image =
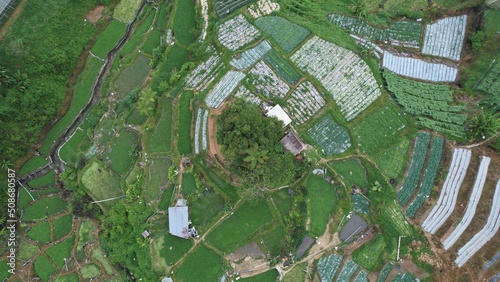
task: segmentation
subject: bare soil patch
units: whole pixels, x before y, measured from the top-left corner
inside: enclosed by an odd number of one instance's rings
[[[102,18],[103,14],[104,6],[102,5],[100,5],[93,9],[94,10],[89,11],[85,17],[85,19],[89,21],[90,23],[95,24],[98,20]]]
[[[233,253],[227,256],[227,258],[233,262],[238,262],[245,258],[245,257],[260,258],[265,258],[265,255],[260,248],[258,244],[255,241],[237,250]]]

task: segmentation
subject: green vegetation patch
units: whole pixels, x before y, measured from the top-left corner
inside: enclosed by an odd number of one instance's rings
[[[83,139],[87,138],[86,132],[78,128],[71,137],[61,148],[59,153],[62,160],[66,163],[75,164],[77,161],[77,155],[79,151],[79,146]]]
[[[343,127],[336,123],[331,116],[332,115],[327,114],[313,125],[312,127],[308,129],[307,133],[319,146],[324,153],[329,155],[338,154],[345,152],[351,145],[351,140],[349,136],[348,131]]]
[[[148,143],[150,152],[166,152],[170,151],[171,147],[172,122],[172,99],[167,99],[164,104],[163,108],[163,112],[161,117],[157,124],[156,128],[154,132],[151,136]]]
[[[292,206],[293,198],[288,189],[280,189],[280,190],[272,194],[272,199],[274,203],[280,212],[283,217],[287,214],[288,214]]]
[[[162,32],[156,29],[154,29],[150,34],[147,40],[140,49],[147,54],[151,55],[153,54],[153,50],[158,47],[161,43],[162,39]]]
[[[245,202],[231,215],[211,232],[206,238],[209,243],[223,252],[228,253],[234,250],[253,234],[259,231],[263,225],[272,221],[273,219],[272,215],[265,201],[261,200],[257,202]]]
[[[267,271],[263,273],[247,278],[241,279],[241,281],[250,282],[272,282],[277,281],[279,274],[277,270],[273,268],[273,269]]]
[[[22,176],[30,172],[34,171],[48,163],[48,160],[40,156],[33,156],[33,157],[29,159],[29,161],[24,164],[19,173],[19,176]]]
[[[151,8],[146,7],[145,9],[147,16],[142,22],[140,22],[135,31],[129,38],[121,49],[119,53],[121,55],[127,54],[135,50],[139,44],[140,44],[144,34],[148,31],[154,20],[156,11],[151,5]],[[118,63],[118,60],[115,60],[115,63]]]
[[[175,4],[175,8],[172,25],[176,40],[177,41],[187,47],[191,44],[196,40],[196,20],[195,1],[191,1],[177,0]]]
[[[35,241],[44,243],[52,241],[51,240],[50,224],[46,221],[43,221],[36,225],[31,228],[28,233],[28,237]]]
[[[353,205],[353,210],[356,212],[360,213],[369,214],[370,210],[370,202],[361,194],[355,194],[351,196],[351,198]]]
[[[89,101],[92,87],[95,81],[103,62],[93,57],[89,56],[84,69],[78,77],[73,89],[73,93],[71,105],[67,112],[51,129],[44,138],[42,145],[39,150],[41,153],[47,155],[54,142],[73,121],[77,115],[88,101]]]
[[[30,243],[27,241],[23,239],[22,238],[19,247],[18,258],[25,260],[29,260],[31,258],[39,251],[39,247],[35,245]]]
[[[54,281],[57,282],[79,282],[79,277],[77,273],[72,273],[74,274],[64,275],[56,277]]]
[[[213,218],[214,218],[224,209],[225,203],[224,199],[218,194],[214,191],[205,191],[195,200],[190,203],[190,210],[191,216],[190,218],[195,226],[205,227],[211,223]]]
[[[118,137],[113,143],[110,147],[111,151],[108,150],[103,156],[106,161],[111,161],[111,168],[118,173],[122,174],[127,172],[134,161],[137,157],[138,153],[138,149],[139,136],[133,132],[125,129],[122,129],[119,133]]]
[[[399,142],[386,149],[386,150],[377,157],[376,162],[381,172],[387,176],[391,178],[397,178],[401,175],[404,170],[406,166],[406,162],[410,145],[410,139],[401,139]]]
[[[33,198],[35,198],[36,200],[37,195],[35,195],[34,196],[32,192],[30,197],[30,194],[26,189],[20,186],[18,196],[19,197],[18,206],[18,212],[21,212],[27,205],[33,201]]]
[[[268,16],[259,18],[256,22],[256,25],[266,33],[270,35],[276,42],[285,52],[289,53],[303,41],[305,40],[310,33],[310,31],[303,27],[278,16]]]
[[[54,240],[56,241],[60,239],[67,234],[72,230],[72,216],[71,214],[67,214],[53,220],[52,219]]]
[[[55,181],[55,172],[56,171],[52,170],[48,173],[42,176],[32,180],[28,182],[28,185],[33,188],[38,188],[54,185]]]
[[[95,240],[93,233],[95,229],[94,225],[90,219],[83,220],[80,226],[78,240],[77,245],[76,254],[79,259],[83,259],[84,257],[83,246],[84,246],[86,242],[92,243],[96,241]]]
[[[104,167],[101,162],[96,161],[92,161],[84,170],[81,179],[82,184],[86,187],[90,195],[95,200],[102,200],[114,197],[120,196],[122,192],[120,188],[120,180],[119,176],[112,171]],[[112,202],[104,202],[103,205],[112,205]]]
[[[189,50],[177,44],[169,47],[164,55],[165,60],[157,67],[158,71],[157,77],[152,83],[152,89],[156,91],[161,81],[169,81],[172,73],[175,70],[179,71],[184,63],[186,62],[190,53]]]
[[[295,265],[292,270],[286,273],[283,279],[283,282],[301,282],[306,281],[306,276],[307,264],[303,263],[301,263]]]
[[[159,246],[161,258],[164,259],[167,264],[170,265],[174,264],[178,260],[191,248],[193,244],[193,240],[188,240],[174,236],[170,234],[166,234],[166,235],[157,239],[159,243],[163,243]]]
[[[11,273],[10,275],[9,270],[12,268],[8,265],[7,261],[2,259],[1,261],[0,259],[0,279],[3,281],[11,276]]]
[[[126,25],[123,23],[115,20],[114,19],[98,37],[92,48],[91,52],[100,58],[104,59],[107,57],[107,53],[113,48],[115,47],[120,40],[124,36],[126,29]]]
[[[486,30],[492,33],[499,33],[500,31],[500,10],[495,10],[491,9],[486,11],[485,20],[485,22]]]
[[[132,111],[127,118],[126,121],[127,124],[136,125],[142,125],[148,119],[148,115],[143,115],[136,109],[137,110]]]
[[[218,281],[222,273],[223,268],[222,259],[219,255],[212,250],[202,245],[195,250],[196,251],[190,253],[186,258],[175,274],[176,280],[185,281]]]
[[[273,49],[265,54],[264,59],[278,75],[290,84],[294,84],[298,82],[298,81],[302,76],[287,60],[283,58]]]
[[[182,177],[182,190],[183,194],[187,195],[192,193],[196,192],[196,185],[195,176],[192,174],[194,173],[184,173]]]
[[[191,137],[191,133],[192,113],[190,109],[190,102],[193,97],[193,91],[187,91],[183,93],[180,99],[179,110],[178,140],[178,150],[180,154],[189,154],[192,152]]]
[[[338,201],[337,195],[333,186],[322,178],[314,175],[309,175],[306,180],[306,185],[308,190],[307,195],[308,200],[307,204],[310,218],[310,232],[314,237],[321,236],[324,232],[328,222],[330,214]]]
[[[129,94],[133,90],[142,86],[148,75],[151,69],[149,65],[150,60],[147,56],[139,54],[136,58],[132,65],[128,67],[123,70],[115,81],[115,85],[118,93],[122,98]]]
[[[364,168],[358,159],[349,159],[344,161],[332,162],[331,164],[332,166],[346,183],[345,183],[348,189],[354,184],[362,188],[368,187],[368,182],[366,178],[366,172]]]
[[[100,270],[98,266],[94,264],[89,264],[85,265],[80,268],[80,272],[83,278],[86,279],[91,279],[96,277],[100,274]]]
[[[71,256],[71,252],[73,248],[75,241],[75,235],[73,235],[68,238],[62,242],[59,243],[53,246],[49,249],[46,252],[52,260],[55,265],[61,270],[65,263],[65,259],[69,259]]]
[[[262,237],[265,246],[271,255],[274,257],[279,255],[282,247],[282,244],[281,244],[284,233],[284,229],[280,224],[279,226],[275,228],[264,236]]]
[[[62,198],[55,196],[50,196],[39,199],[27,208],[22,217],[23,221],[34,221],[50,217],[59,213],[67,209],[67,203]]]
[[[378,109],[353,127],[353,131],[358,141],[360,149],[367,154],[372,154],[377,152],[383,148],[389,147],[396,142],[399,135],[398,133],[406,126],[406,121],[393,104],[387,102],[387,104]]]
[[[127,23],[131,22],[134,17],[135,14],[140,5],[141,1],[142,0],[121,0],[117,6],[115,8],[113,13],[113,17],[125,23]]]
[[[150,200],[154,200],[158,199],[161,188],[165,186],[168,182],[168,170],[172,163],[171,158],[153,158],[150,166],[149,167],[149,179],[146,190],[146,195]]]
[[[96,248],[98,249],[93,249],[91,256],[95,259],[100,262],[100,263],[104,268],[107,274],[109,275],[114,273],[113,269],[106,257],[101,248]]]
[[[361,266],[370,271],[375,271],[382,265],[383,261],[383,254],[387,245],[386,244],[382,236],[379,235],[369,242],[364,244],[363,246],[355,250],[352,254],[353,260]]]
[[[52,275],[57,271],[45,254],[41,254],[35,261],[34,264],[34,268],[35,272],[39,278],[43,281],[48,281]]]

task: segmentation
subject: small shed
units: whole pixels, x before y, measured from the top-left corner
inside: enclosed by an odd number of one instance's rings
[[[365,220],[358,215],[354,213],[352,213],[351,217],[347,223],[343,228],[340,233],[340,239],[345,242],[348,243],[354,240],[354,236],[366,230],[367,228],[367,224]]]
[[[297,135],[293,132],[289,132],[289,133],[285,135],[286,136],[282,138],[280,142],[284,148],[292,153],[292,154],[297,155],[303,151],[304,149],[304,145],[303,143]]]
[[[266,113],[266,116],[269,117],[275,117],[284,122],[284,127],[285,127],[291,123],[291,119],[288,115],[282,108],[279,104],[277,104],[270,110]]]
[[[168,211],[169,221],[169,233],[175,236],[182,238],[189,239],[189,227],[188,208],[186,205],[186,201],[182,199],[179,199],[175,207],[169,207]]]

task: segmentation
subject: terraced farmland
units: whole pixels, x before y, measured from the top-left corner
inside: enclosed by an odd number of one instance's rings
[[[339,154],[345,152],[351,145],[351,140],[348,133],[346,129],[337,124],[329,114],[327,114],[312,126],[307,132],[310,137],[316,142],[324,153],[330,155],[335,154]]]
[[[310,33],[310,31],[303,27],[293,23],[281,17],[275,16],[268,16],[257,19],[256,24],[263,32],[270,35],[273,39],[286,53],[290,53],[292,51],[303,41],[307,38]]]

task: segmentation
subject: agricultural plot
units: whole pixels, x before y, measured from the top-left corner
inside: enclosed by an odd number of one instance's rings
[[[237,86],[240,81],[245,77],[244,73],[236,71],[230,71],[226,73],[212,90],[205,99],[206,104],[210,107],[214,108],[218,108],[222,103],[232,92]]]
[[[182,192],[184,195],[188,195],[195,192],[197,187],[196,188],[195,176],[192,174],[194,173],[184,173],[182,176]]]
[[[378,279],[378,282],[385,282],[390,272],[394,266],[395,265],[391,262],[384,266],[380,272]]]
[[[64,211],[67,207],[67,203],[62,198],[55,196],[47,196],[49,197],[44,197],[36,201],[27,208],[23,214],[22,219],[24,221],[35,221],[40,220],[45,218],[49,218]]]
[[[450,17],[439,20],[432,24],[427,25],[423,44],[422,53],[428,55],[447,58],[452,60],[459,61],[464,40],[467,24],[467,15],[461,15],[463,16]]]
[[[410,224],[408,223],[403,215],[399,209],[396,202],[389,204],[385,205],[382,209],[384,210],[383,218],[387,227],[389,224],[393,230],[397,234],[390,234],[393,236],[409,236],[413,234],[413,231]],[[390,231],[389,229],[385,231]]]
[[[447,176],[442,188],[438,201],[422,224],[422,228],[433,235],[444,223],[454,210],[460,187],[464,179],[470,162],[471,154],[471,150],[461,149],[455,149]]]
[[[188,154],[192,152],[191,138],[191,134],[192,114],[190,107],[191,103],[191,99],[192,99],[194,95],[192,91],[187,91],[182,94],[180,99],[179,106],[179,113],[178,136],[177,140],[178,144],[178,150],[180,154]]]
[[[496,96],[500,95],[500,60],[499,60],[492,62],[491,66],[483,76],[480,80],[476,87],[476,89],[483,91],[492,95],[496,95]]]
[[[81,178],[81,182],[85,187],[90,196],[95,200],[102,200],[115,197],[122,195],[120,184],[120,178],[117,174],[110,170],[105,168],[101,163],[95,161],[87,165],[87,166],[83,171]],[[106,202],[102,204],[110,208],[113,202]]]
[[[368,279],[368,273],[366,271],[362,270],[361,270],[358,275],[357,275],[353,281],[354,282],[366,282],[370,281]]]
[[[162,237],[158,238],[154,240],[154,244],[155,249],[160,249],[159,254],[160,252],[161,259],[164,259],[167,265],[172,265],[178,260],[191,248],[193,244],[193,240],[186,240],[182,238],[177,237],[170,234],[166,234]]]
[[[36,156],[36,155],[29,159],[29,161],[24,164],[19,172],[19,176],[23,176],[26,175],[26,174],[36,170],[45,165],[48,163],[48,160],[40,156]]]
[[[406,272],[405,272],[402,274],[400,273],[395,276],[392,281],[395,282],[414,282],[415,280],[411,275],[410,273]]]
[[[36,178],[32,180],[27,183],[30,187],[35,188],[40,188],[49,186],[53,186],[55,182],[55,172],[53,169],[46,174],[40,177]]]
[[[309,175],[306,181],[307,190],[308,190],[307,196],[308,200],[307,204],[308,208],[310,223],[310,232],[315,236],[321,236],[324,232],[328,222],[331,211],[333,210],[338,200],[334,187],[321,177],[313,175]]]
[[[334,161],[329,163],[335,170],[345,182],[346,187],[349,188],[353,185],[356,185],[362,188],[366,188],[368,186],[368,182],[366,178],[366,170],[361,164],[359,159],[348,159],[344,161]]]
[[[420,185],[419,192],[413,201],[408,207],[405,211],[405,214],[411,218],[413,218],[415,214],[426,199],[429,197],[432,190],[435,178],[437,174],[442,154],[444,140],[440,137],[435,137],[432,143],[431,147],[430,154]]]
[[[218,55],[214,54],[214,55],[210,56],[207,60],[199,65],[186,77],[185,82],[187,87],[201,87],[209,83],[207,82],[213,77],[221,63],[221,59]]]
[[[261,274],[260,274],[246,278],[241,279],[242,282],[266,282],[277,281],[279,276],[279,274],[277,270],[275,269],[271,269]]]
[[[294,122],[299,125],[305,122],[321,109],[325,104],[325,100],[321,96],[321,95],[311,82],[307,81],[304,81],[295,88],[287,99],[285,104],[284,109]]]
[[[334,280],[332,279],[334,279],[338,269],[343,259],[343,257],[338,255],[332,254],[331,256],[325,257],[320,258],[317,265],[317,269],[322,282],[329,282]]]
[[[198,31],[197,26],[196,17],[198,16],[196,10],[196,1],[175,1],[175,13],[173,17],[172,24],[172,28],[175,35],[176,42],[181,44],[186,47],[195,42],[196,40],[196,35]],[[196,33],[193,32],[194,29]]]
[[[119,133],[119,136],[107,150],[105,154],[103,154],[104,161],[111,164],[111,168],[116,172],[120,174],[126,173],[130,168],[134,161],[137,157],[137,153],[139,140],[139,136],[134,132],[126,129],[122,129]]]
[[[465,133],[463,125],[467,119],[467,115],[459,113],[465,109],[463,106],[450,105],[453,101],[453,92],[449,86],[445,85],[434,85],[401,78],[385,70],[384,75],[388,85],[388,90],[394,94],[399,104],[403,106],[405,111],[416,116],[418,123],[435,131],[459,137],[463,137]]]
[[[202,109],[200,108],[198,108],[197,113],[195,124],[195,134],[194,138],[195,154],[199,154],[200,152],[200,139],[202,116]]]
[[[308,129],[307,134],[318,144],[321,149],[323,153],[330,155],[344,153],[351,145],[351,140],[348,133],[346,129],[337,124],[329,114],[327,114],[317,122],[310,128]]]
[[[208,122],[208,118],[209,112],[206,108],[203,113],[202,132],[202,150],[205,151],[207,150],[208,146],[208,140],[207,142],[208,136],[207,128]]]
[[[205,192],[195,200],[190,203],[190,210],[191,216],[190,218],[195,225],[202,227],[207,227],[212,221],[224,208],[225,202],[222,196],[213,191]]]
[[[383,68],[402,76],[433,82],[453,82],[457,79],[458,69],[455,67],[450,67],[446,65],[437,63],[432,63],[422,60],[409,57],[405,57],[394,55],[387,51],[384,51],[383,56]]]
[[[80,272],[83,278],[86,279],[91,279],[95,278],[100,274],[100,270],[98,266],[94,264],[89,264],[85,265],[80,268]]]
[[[58,243],[47,250],[46,253],[52,260],[57,267],[58,269],[62,269],[65,263],[65,259],[69,259],[71,256],[71,252],[75,242],[75,236],[73,235],[68,238],[62,242]]]
[[[45,243],[51,242],[50,227],[49,223],[47,221],[43,221],[36,225],[31,228],[27,233],[28,237],[36,242],[40,242]]]
[[[291,22],[281,17],[275,16],[265,16],[267,17],[262,17],[256,20],[256,25],[265,33],[271,36],[276,43],[287,53],[289,53],[309,36],[310,32],[309,30],[301,26]]]
[[[249,72],[247,76],[247,81],[251,83],[257,89],[258,93],[260,93],[266,97],[278,97],[283,99],[286,95],[290,89],[290,87],[274,73],[270,67],[262,61],[259,61]]]
[[[241,14],[225,22],[219,26],[218,31],[218,41],[224,46],[230,50],[234,51],[246,45],[260,36],[260,32],[252,25],[246,20],[244,16]]]
[[[216,0],[215,3],[215,10],[219,18],[222,18],[228,15],[234,11],[240,8],[253,1],[255,0]]]
[[[252,93],[248,88],[243,85],[241,85],[236,91],[234,95],[236,97],[242,98],[246,100],[247,102],[259,105],[262,103],[262,99]]]
[[[149,178],[147,184],[146,193],[146,197],[151,200],[157,200],[160,193],[161,189],[167,185],[168,181],[168,170],[172,164],[172,162],[170,158],[161,157],[163,158],[152,158],[148,173],[149,173]]]
[[[121,98],[125,97],[133,90],[138,87],[142,86],[148,75],[151,69],[149,65],[150,61],[148,57],[144,55],[138,55],[132,65],[124,69],[117,78],[114,83],[117,91]]]
[[[98,37],[91,50],[91,52],[99,58],[106,59],[108,53],[119,41],[125,34],[126,26],[125,24],[119,21],[113,20],[106,28]]]
[[[422,32],[422,25],[415,22],[408,22],[402,21],[396,22],[391,26],[387,28],[377,28],[370,25],[360,18],[353,18],[338,14],[332,14],[328,16],[329,21],[338,26],[344,29],[350,33],[358,35],[368,40],[382,42],[389,41],[391,45],[399,45],[412,48],[420,48],[420,36]]]
[[[364,153],[372,154],[380,150],[380,149],[390,147],[398,137],[398,132],[402,130],[406,126],[406,122],[402,115],[397,110],[395,106],[389,103],[378,109],[353,127],[353,132],[357,139],[359,146]]]
[[[265,249],[267,249],[267,253],[271,255],[272,256],[277,256],[279,255],[281,250],[282,250],[282,245],[281,243],[284,233],[283,227],[280,225],[268,233],[262,238]]]
[[[149,117],[149,116],[141,114],[140,113],[137,109],[135,109],[130,113],[125,121],[126,124],[133,125],[142,125]]]
[[[86,132],[84,132],[81,128],[77,128],[74,133],[70,138],[60,149],[59,153],[62,160],[66,163],[75,163],[77,160],[77,155],[79,151],[79,146],[83,139],[87,137]]]
[[[342,282],[346,282],[350,281],[352,277],[357,270],[359,266],[353,261],[349,259],[348,259],[344,266],[340,272],[338,276],[336,281]]]
[[[149,151],[152,152],[166,152],[170,151],[171,147],[172,123],[172,99],[167,99],[163,106],[163,111],[162,115],[157,124],[156,128],[154,132],[151,136],[148,143]]]
[[[353,210],[358,213],[369,214],[370,210],[370,203],[365,197],[360,194],[355,194],[351,196],[351,200],[353,204]]]
[[[177,279],[174,281],[218,281],[223,271],[223,261],[221,257],[215,252],[211,249],[202,245],[195,250],[196,251],[190,253],[185,259],[175,274],[174,274]]]
[[[163,57],[168,59],[161,61],[157,68],[157,75],[156,79],[152,81],[151,88],[157,92],[159,85],[162,81],[168,81],[171,76],[173,69],[180,70],[183,64],[187,61],[189,54],[190,56],[190,51],[178,44],[174,44],[174,45],[167,48],[166,56]]]
[[[359,248],[354,251],[352,255],[354,261],[364,268],[371,271],[375,271],[379,266],[382,261],[382,256],[384,252],[387,245],[382,235],[378,235],[375,239],[363,245]]]
[[[368,65],[355,53],[315,36],[304,44],[291,58],[299,68],[309,73],[319,80],[327,90],[331,93],[341,112],[348,121],[353,119],[381,95],[380,89]]]
[[[282,78],[288,83],[292,85],[297,83],[302,76],[299,72],[297,72],[291,64],[287,60],[283,58],[274,50],[269,50],[264,57],[265,62]]]
[[[255,203],[246,202],[241,206],[224,221],[219,225],[210,233],[208,235],[206,239],[208,243],[225,253],[228,253],[236,249],[237,245],[242,243],[250,236],[260,230],[262,226],[273,221],[272,215],[265,201],[259,201]]]
[[[37,245],[29,243],[27,240],[21,239],[20,241],[19,248],[19,252],[17,253],[17,257],[24,260],[27,260],[31,258],[39,251],[39,247]],[[2,273],[1,270],[0,273]]]
[[[133,18],[135,14],[137,9],[139,8],[141,1],[139,0],[127,0],[123,1],[120,1],[118,5],[115,8],[113,12],[113,17],[125,23],[129,23]]]
[[[72,229],[72,216],[71,214],[67,214],[52,220],[53,230],[54,240],[56,241],[60,239],[70,232]]]
[[[256,46],[250,49],[244,51],[243,53],[239,54],[237,58],[233,58],[230,62],[230,65],[239,70],[245,69],[256,63],[261,57],[271,50],[271,46],[267,40],[264,40]]]
[[[251,5],[247,8],[247,12],[254,18],[259,18],[259,17],[271,14],[272,12],[279,11],[280,7],[280,5],[276,2],[271,1],[273,0],[260,0],[255,3]]]
[[[57,271],[45,254],[42,254],[35,260],[34,265],[34,270],[37,276],[43,281],[49,281],[50,277]]]
[[[406,205],[412,196],[419,183],[422,169],[426,159],[427,151],[431,136],[428,132],[419,132],[416,139],[413,154],[408,173],[405,179],[401,188],[397,193],[397,197],[399,201],[402,206]]]
[[[474,217],[478,203],[482,193],[488,170],[491,159],[483,156],[477,173],[476,178],[468,203],[465,213],[458,224],[453,231],[446,239],[443,243],[445,250],[448,250],[460,237],[465,230],[469,225]]]
[[[402,139],[398,143],[394,144],[390,147],[388,147],[386,151],[377,157],[376,162],[380,170],[387,176],[393,179],[397,178],[403,171],[406,166],[406,157],[408,153],[410,145],[410,139]]]

